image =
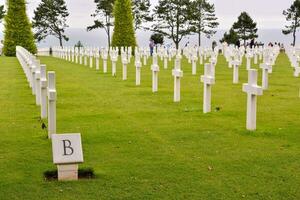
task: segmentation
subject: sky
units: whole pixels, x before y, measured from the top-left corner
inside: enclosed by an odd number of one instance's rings
[[[220,24],[219,29],[223,29],[228,30],[237,19],[237,18],[242,11],[248,12],[252,18],[256,21],[259,29],[282,29],[285,24],[285,20],[282,14],[283,10],[289,8],[293,1],[294,0],[209,0],[210,2],[215,4],[216,13],[218,20]],[[68,23],[70,28],[76,28],[84,30],[86,26],[92,24],[93,20],[90,16],[94,11],[95,7],[94,0],[66,0],[67,5],[70,15],[68,19]],[[40,1],[41,0],[27,0],[27,11],[29,18],[32,18],[34,9],[36,8]],[[154,6],[157,4],[158,0],[150,0],[152,5]],[[0,0],[0,5],[5,3],[6,0]],[[3,27],[4,26],[0,25],[0,32],[3,32]]]
[[[242,11],[247,11],[258,24],[258,28],[263,28],[267,29],[274,28],[282,28],[285,22],[285,20],[282,14],[282,11],[290,6],[293,0],[209,0],[210,2],[215,4],[216,10],[216,15],[218,16],[220,24],[220,29],[229,29],[234,22]],[[66,0],[68,8],[70,12],[70,16],[68,20],[70,27],[75,28],[84,28],[88,24],[92,24],[92,18],[89,16],[94,12],[95,8],[94,0]],[[39,4],[40,0],[27,0],[27,11],[30,18],[33,16],[33,12],[36,7]],[[156,5],[159,0],[151,0],[151,5]],[[0,0],[0,4],[4,4],[6,0]]]

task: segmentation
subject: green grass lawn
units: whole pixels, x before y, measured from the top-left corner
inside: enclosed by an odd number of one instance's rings
[[[57,105],[57,133],[82,133],[82,138],[85,162],[79,167],[92,167],[97,175],[96,179],[70,182],[44,181],[42,172],[57,168],[52,164],[51,142],[46,138],[47,132],[41,129],[39,118],[39,107],[35,106],[35,98],[31,93],[22,70],[15,58],[0,57],[0,199],[155,199],[288,199],[300,199],[300,117],[299,79],[293,77],[293,72],[286,55],[280,54],[270,78],[270,89],[258,98],[257,131],[253,132],[246,131],[246,94],[242,92],[242,83],[248,82],[245,64],[240,68],[240,84],[232,85],[232,69],[228,68],[224,58],[220,56],[216,71],[216,83],[212,90],[212,114],[202,114],[203,85],[200,81],[200,76],[203,72],[203,66],[198,66],[197,76],[191,76],[191,64],[183,60],[184,76],[181,83],[181,103],[173,103],[173,78],[170,73],[174,63],[169,63],[169,69],[164,70],[162,66],[159,75],[159,92],[154,95],[151,91],[151,76],[150,65],[142,68],[141,87],[135,87],[135,69],[132,64],[128,69],[128,81],[122,81],[121,67],[118,63],[117,77],[112,77],[110,63],[107,75],[84,66],[53,58],[42,57],[41,61],[48,69],[56,71],[58,96]],[[261,71],[259,71],[259,84],[261,84]],[[215,107],[221,107],[220,111],[216,112]]]

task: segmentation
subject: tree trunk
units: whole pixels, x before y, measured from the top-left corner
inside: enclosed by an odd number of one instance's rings
[[[108,25],[107,30],[108,30],[107,33],[108,45],[109,49],[111,45],[110,34],[110,28]]]
[[[198,37],[198,42],[200,48],[201,45],[201,32],[199,30]]]
[[[62,38],[61,34],[59,34],[59,39],[60,47],[63,47]]]
[[[296,28],[294,28],[293,35],[293,46],[295,46],[296,42]]]
[[[177,51],[179,48],[179,42],[178,41],[174,41],[176,46]]]

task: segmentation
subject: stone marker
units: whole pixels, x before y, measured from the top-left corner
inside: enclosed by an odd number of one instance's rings
[[[192,61],[192,75],[196,75],[197,71],[197,58],[198,60],[197,54],[198,53],[194,52],[191,59],[192,59],[191,63]]]
[[[235,60],[233,62],[232,60],[233,70],[233,82],[234,84],[238,84],[239,82],[239,68],[240,62]]]
[[[90,56],[89,54],[90,59],[89,62],[90,68],[93,68],[93,50],[90,50]]]
[[[267,63],[265,64],[261,64],[260,67],[262,70],[262,88],[265,90],[269,89],[268,88],[268,75],[271,70],[272,72],[272,65],[271,65]]]
[[[256,121],[257,101],[257,96],[259,95],[263,95],[263,89],[257,85],[257,70],[253,69],[249,69],[251,70],[248,70],[248,83],[244,84],[243,85],[243,91],[247,93],[247,115],[246,128],[251,131],[256,130]]]
[[[41,95],[41,119],[46,119],[47,117],[47,86],[46,69],[46,65],[41,65],[40,67],[41,79],[40,77],[41,87],[40,86],[41,93],[40,91]]]
[[[116,76],[116,65],[118,58],[117,53],[113,53],[111,57],[112,65],[112,76]]]
[[[254,54],[254,64],[258,64],[258,56],[256,52]]]
[[[123,80],[127,80],[127,63],[128,65],[127,61],[127,57],[125,55],[122,60],[122,65],[123,63],[122,68],[122,74],[123,78],[122,76]]]
[[[41,103],[41,83],[40,81],[41,77],[40,66],[40,62],[38,59],[36,62],[36,70],[35,77],[36,93],[35,91],[36,95],[36,105],[40,105]]]
[[[98,72],[99,68],[99,53],[97,53],[100,51],[97,51],[96,55],[95,53],[96,61],[95,60],[96,64],[96,69]]]
[[[80,48],[79,49],[79,64],[82,65],[83,61],[83,52],[84,54],[83,49],[82,47]]]
[[[56,101],[57,97],[56,90],[55,76],[55,72],[48,72],[48,85],[47,92],[48,98],[48,138],[51,138],[52,134],[56,134]]]
[[[88,53],[87,49],[83,52],[84,56],[83,54],[84,58],[84,66],[87,66],[88,64],[87,59]]]
[[[176,57],[175,62],[175,66],[173,71],[172,69],[172,74],[174,77],[174,102],[180,102],[180,80],[182,76],[183,78],[183,73],[181,69],[180,62],[180,58],[178,57]]]
[[[140,60],[140,56],[139,52],[136,52],[135,62],[136,70],[136,84],[137,86],[141,84],[141,69],[142,65]]]
[[[169,56],[167,50],[165,50],[164,55],[164,69],[167,69],[168,67],[168,62]]]
[[[58,173],[58,179],[59,181],[63,181],[78,180],[78,163],[83,163],[83,156],[81,140],[81,136],[78,132],[78,134],[53,134],[52,137],[52,147],[53,159],[53,163],[57,165]]]
[[[33,57],[31,58],[32,60],[32,64],[29,66],[30,70],[30,75],[31,79],[30,81],[31,83],[32,93],[34,96],[36,92],[35,81],[35,77],[36,63]]]
[[[158,77],[159,67],[157,63],[158,63],[157,60],[157,55],[154,51],[153,56],[153,63],[151,67],[152,73],[152,92],[157,92],[158,90]]]
[[[250,54],[246,54],[246,58],[247,62],[246,66],[247,70],[250,70],[251,68],[251,55]]]
[[[204,88],[203,103],[203,112],[206,113],[211,112],[211,88],[214,83],[215,85],[215,79],[213,75],[212,74],[212,65],[208,63],[204,66],[205,68],[204,73],[205,74],[201,76],[201,82],[205,83],[204,84]]]
[[[107,64],[108,54],[106,50],[105,49],[102,56],[103,62],[103,72],[106,73],[107,73]]]
[[[299,62],[296,61],[292,62],[292,66],[294,67],[294,77],[299,77],[300,72],[300,68],[298,63]]]
[[[78,52],[79,48],[75,48],[75,63],[78,64]]]

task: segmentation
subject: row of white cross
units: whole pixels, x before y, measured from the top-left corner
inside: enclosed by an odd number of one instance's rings
[[[291,65],[294,69],[294,77],[299,77],[300,75],[300,68],[299,64],[300,58],[300,49],[295,47],[292,47],[292,46],[288,48],[286,52],[291,63]]]
[[[36,105],[41,106],[41,119],[45,119],[48,118],[48,138],[52,140],[52,147],[53,161],[57,166],[57,174],[58,180],[64,181],[65,180],[78,180],[78,163],[83,163],[83,155],[81,141],[81,136],[79,133],[75,134],[56,134],[56,104],[57,96],[55,80],[55,72],[51,71],[48,72],[48,83],[46,76],[46,65],[40,65],[40,61],[36,59],[37,58],[22,47],[18,46],[16,49],[16,55],[22,67],[27,79],[28,83],[32,90],[32,94],[36,96]],[[48,106],[48,112],[46,111]]]
[[[248,49],[227,47],[223,49],[224,56],[228,62],[228,67],[233,69],[233,83],[235,84],[239,83],[239,66],[241,66],[243,57],[245,56],[247,60],[246,66],[248,71],[248,83],[243,85],[243,91],[248,94],[247,107],[247,130],[256,130],[256,99],[258,95],[262,95],[264,90],[268,89],[268,74],[272,72],[272,68],[279,53],[279,49],[275,48],[269,48],[263,49],[257,47],[253,49],[247,48]],[[160,70],[158,63],[159,56],[164,62],[164,68],[168,69],[168,62],[174,58],[174,68],[171,73],[174,77],[174,102],[180,102],[180,80],[183,76],[183,72],[181,69],[181,63],[182,55],[185,56],[192,65],[192,74],[195,75],[197,70],[197,61],[204,62],[209,57],[209,63],[204,64],[204,75],[201,76],[201,81],[204,85],[203,104],[203,112],[206,113],[211,112],[211,88],[214,83],[215,85],[215,68],[219,51],[219,49],[210,50],[207,48],[203,48],[186,47],[186,48],[177,50],[158,48],[153,53],[151,69],[152,71],[152,92],[158,92],[158,74]],[[121,50],[122,72],[122,79],[127,81],[127,66],[130,62],[132,53],[130,48],[122,48],[118,49],[110,48],[110,52],[108,49],[102,48],[97,54],[90,54],[90,67],[93,67],[94,55],[96,60],[96,70],[99,70],[99,58],[101,57],[103,61],[103,72],[107,74],[107,66],[108,56],[110,56],[112,64],[112,75],[116,76],[116,63],[118,60],[118,54]],[[141,69],[142,65],[147,65],[147,60],[150,55],[145,51],[145,48],[135,48],[136,85],[140,85],[141,81]],[[83,54],[77,54],[67,50],[59,48],[54,48],[53,55],[60,58],[75,62],[80,64],[82,59],[87,60],[87,55]],[[262,87],[257,86],[257,70],[251,68],[251,59],[254,58],[254,63],[258,63],[258,59],[263,62],[259,65],[262,70]],[[141,57],[144,57],[144,63],[141,62]],[[84,65],[88,66],[87,62],[84,62]]]
[[[52,134],[56,134],[56,101],[57,97],[55,81],[55,72],[52,71],[46,72],[46,65],[41,65],[39,60],[37,60],[35,56],[30,53],[22,47],[18,46],[16,49],[16,55],[20,64],[21,64],[23,70],[25,74],[30,87],[32,89],[32,93],[36,98],[36,105],[41,107],[40,115],[41,119],[48,119],[48,136],[50,139]],[[48,74],[48,80],[46,75]]]

